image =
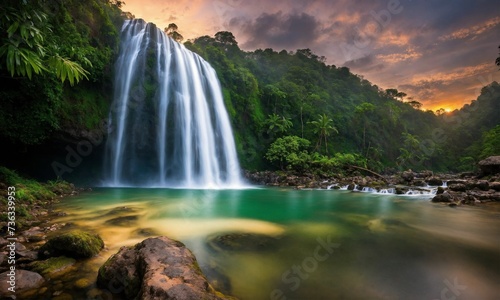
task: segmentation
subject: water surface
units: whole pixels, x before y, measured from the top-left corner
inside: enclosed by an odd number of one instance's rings
[[[183,242],[193,251],[206,275],[218,288],[241,299],[498,299],[500,282],[500,213],[475,207],[451,207],[430,203],[427,197],[407,197],[328,190],[254,189],[240,190],[211,190],[98,188],[93,192],[63,201],[58,208],[69,214],[59,222],[70,222],[98,233],[102,236],[108,248],[100,257],[90,261],[93,267],[87,268],[91,279],[96,277],[95,269],[122,246],[134,245],[149,236],[165,235]],[[271,236],[271,242],[264,242],[262,247],[230,249],[215,247],[209,241],[215,236],[231,233],[252,233],[258,236]]]

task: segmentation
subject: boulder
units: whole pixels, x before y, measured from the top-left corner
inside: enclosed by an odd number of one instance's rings
[[[49,239],[39,250],[39,256],[43,258],[59,256],[65,256],[73,258],[89,258],[94,256],[100,252],[104,247],[104,243],[100,236],[78,230],[74,230]]]
[[[444,193],[436,195],[431,201],[434,202],[452,202],[453,200],[453,199],[452,195],[447,192],[444,192]]]
[[[456,184],[452,184],[448,186],[449,189],[453,191],[461,191],[463,192],[467,190],[467,186],[465,184],[457,183]]]
[[[131,247],[122,247],[117,253],[110,257],[107,261],[99,270],[97,280],[97,286],[104,288],[111,286],[116,290],[121,292],[125,299],[232,299],[214,290],[202,273],[192,252],[180,242],[162,236],[162,237],[149,238]]]
[[[479,162],[479,167],[483,175],[490,175],[500,173],[500,156],[491,156]]]
[[[489,182],[486,180],[478,180],[480,181],[471,182],[467,184],[467,189],[472,189],[476,188],[480,190],[487,191],[489,190]]]
[[[490,182],[489,185],[490,188],[496,191],[500,191],[500,182]]]
[[[412,181],[415,177],[415,173],[411,170],[407,170],[409,171],[404,171],[401,173],[401,177],[404,181],[408,182]]]
[[[443,184],[443,182],[439,177],[433,176],[429,178],[428,179],[427,181],[428,185],[433,186],[442,186]]]

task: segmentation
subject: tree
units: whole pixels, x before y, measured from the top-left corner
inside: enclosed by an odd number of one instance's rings
[[[395,97],[398,98],[399,98],[400,101],[403,101],[404,99],[405,96],[406,98],[407,94],[403,92],[397,92]]]
[[[481,159],[485,158],[489,156],[498,155],[500,154],[500,125],[497,125],[497,126],[490,130],[484,133],[482,139],[482,143],[480,157]]]
[[[234,36],[231,32],[225,31],[220,31],[215,34],[215,40],[220,43],[229,46],[237,46],[238,44]]]
[[[178,31],[178,26],[174,23],[170,23],[164,30],[165,33],[174,40],[180,43],[184,38]]]
[[[435,111],[435,112],[437,116],[440,116],[446,113],[446,110],[443,108],[441,108]]]
[[[397,97],[398,91],[397,89],[386,89],[385,92],[388,97],[395,98]]]
[[[273,163],[275,163],[279,166],[281,170],[285,170],[285,168],[300,170],[305,169],[306,165],[310,159],[307,151],[307,147],[309,147],[310,143],[308,140],[295,136],[284,136],[286,137],[279,138],[274,142],[270,146],[265,156],[266,159]]]
[[[367,102],[363,102],[362,104],[358,105],[355,109],[355,114],[360,118],[363,120],[363,133],[362,152],[363,154],[366,148],[366,130],[368,122],[368,116],[367,118],[368,113],[369,113],[375,110],[375,105],[372,104]]]
[[[292,123],[290,118],[285,118],[287,117],[276,115],[278,114],[273,113],[272,115],[268,115],[268,117],[265,121],[265,122],[268,126],[267,134],[274,135],[275,133],[279,133],[283,134],[287,132],[287,130],[291,128],[293,124]]]
[[[79,64],[62,55],[58,52],[59,46],[55,43],[51,43],[50,35],[52,30],[48,24],[48,18],[38,1],[33,1],[29,3],[26,1],[7,1],[3,5],[0,15],[0,31],[7,33],[2,35],[0,47],[0,68],[5,67],[12,77],[16,76],[28,77],[30,80],[34,74],[52,73],[64,83],[67,79],[71,85],[78,82],[84,78],[88,79],[88,72]],[[91,65],[90,61],[84,57],[82,59],[89,67]]]
[[[325,114],[319,114],[317,120],[309,122],[308,123],[313,125],[313,132],[317,134],[318,134],[318,141],[315,150],[319,148],[321,148],[322,141],[324,140],[325,144],[325,151],[327,155],[328,153],[328,149],[327,138],[330,134],[332,132],[338,133],[338,130],[332,125],[333,121],[331,118],[330,118]]]
[[[417,101],[413,100],[411,101],[405,102],[414,108],[415,109],[421,109],[422,105],[423,104]]]
[[[423,152],[421,148],[421,143],[417,136],[411,134],[407,132],[403,132],[402,136],[403,138],[403,146],[400,150],[400,155],[397,159],[397,164],[400,166],[410,166],[423,163],[426,159],[426,155]]]

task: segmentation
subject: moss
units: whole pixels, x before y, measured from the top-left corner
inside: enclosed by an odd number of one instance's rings
[[[88,258],[96,255],[104,247],[104,243],[100,236],[78,230],[75,230],[50,239],[40,249],[38,254],[42,257],[50,257],[62,255],[75,258]]]
[[[16,200],[20,203],[31,204],[38,200],[46,200],[54,198],[55,194],[45,185],[38,182],[34,180],[28,179],[21,176],[16,172],[7,168],[0,166],[0,182],[2,182],[9,186],[16,186],[15,194]]]
[[[46,260],[40,261],[36,261],[30,264],[32,270],[43,275],[53,274],[55,273],[59,273],[65,270],[75,264],[75,259],[63,256],[58,257],[53,257]]]

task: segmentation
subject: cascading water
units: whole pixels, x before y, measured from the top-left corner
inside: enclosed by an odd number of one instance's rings
[[[120,54],[116,66],[114,102],[110,114],[110,122],[105,161],[106,186],[147,186],[201,188],[234,188],[242,185],[239,165],[229,118],[224,105],[220,84],[213,68],[199,56],[169,38],[153,24],[138,19],[125,22],[122,29]]]

